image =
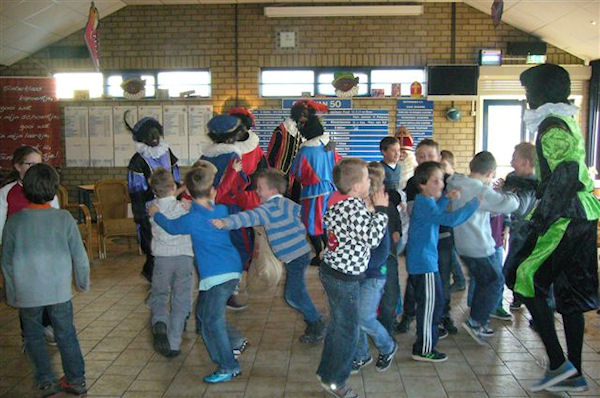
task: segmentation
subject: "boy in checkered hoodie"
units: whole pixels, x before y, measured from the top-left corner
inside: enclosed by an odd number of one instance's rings
[[[323,387],[334,396],[350,398],[357,396],[346,383],[351,371],[354,352],[358,344],[359,330],[358,325],[360,281],[364,276],[370,257],[370,249],[379,245],[386,231],[388,218],[386,212],[388,201],[387,194],[380,190],[371,197],[376,213],[369,212],[362,198],[368,196],[370,184],[366,162],[357,158],[347,158],[342,160],[333,168],[333,178],[338,190],[331,195],[328,202],[328,209],[324,217],[328,241],[320,271],[320,278],[327,294],[330,307],[330,324],[325,338],[322,356],[317,372],[318,377]]]

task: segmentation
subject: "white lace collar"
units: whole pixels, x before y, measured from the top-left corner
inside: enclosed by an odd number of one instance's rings
[[[135,141],[136,152],[140,154],[145,157],[155,159],[159,158],[167,152],[168,152],[169,148],[168,144],[161,138],[157,146],[152,147],[140,142]]]
[[[328,133],[324,133],[323,135],[317,137],[311,138],[313,139],[308,140],[301,144],[301,147],[308,146],[318,146],[322,145],[325,146],[329,143],[330,139]]]
[[[571,117],[577,114],[580,109],[576,106],[564,103],[547,103],[535,109],[526,109],[523,116],[523,121],[526,125],[527,130],[532,133],[536,133],[540,123],[550,115],[556,115],[566,117]]]
[[[241,157],[241,152],[235,144],[220,143],[218,144],[213,144],[206,147],[203,152],[203,156],[211,157],[215,157],[223,154],[234,153]]]
[[[300,137],[296,121],[295,121],[291,118],[289,117],[285,119],[283,123],[287,131],[291,136],[296,137]]]
[[[249,138],[244,141],[237,141],[233,144],[237,147],[241,154],[245,154],[251,152],[258,146],[259,142],[259,138],[252,130],[248,130],[248,132]]]

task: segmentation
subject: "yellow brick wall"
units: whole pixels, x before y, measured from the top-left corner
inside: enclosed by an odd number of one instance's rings
[[[263,16],[263,4],[222,5],[129,6],[101,19],[99,34],[101,66],[103,70],[130,69],[210,68],[212,80],[212,99],[204,101],[189,101],[184,103],[212,103],[216,112],[221,112],[236,104],[264,108],[280,108],[280,100],[262,99],[257,95],[260,67],[409,67],[450,62],[451,3],[424,3],[424,15],[407,17],[287,18],[267,18]],[[494,30],[490,16],[457,2],[456,63],[476,63],[479,48],[505,48],[508,41],[534,41],[533,37],[503,23]],[[436,102],[434,110],[434,138],[440,142],[442,148],[455,152],[458,170],[464,170],[475,149],[475,118],[470,116],[471,102],[455,102],[454,106],[462,110],[462,121],[454,123],[445,120],[445,110],[450,106],[450,102]],[[89,60],[49,59],[48,51],[44,49],[2,71],[1,75],[44,76],[60,71],[90,70]],[[64,168],[62,174],[65,182],[71,187],[107,176],[125,176],[125,169],[94,169]],[[355,108],[389,109],[390,113],[390,126],[394,126],[396,99],[354,99]],[[277,49],[275,43],[276,33],[282,30],[294,30],[297,34],[297,48],[293,50]],[[549,45],[547,61],[564,64],[581,64],[583,60]],[[83,45],[82,32],[80,31],[60,41],[58,45]],[[238,75],[236,88],[235,46],[236,7],[238,32]],[[240,92],[236,102],[236,89]]]

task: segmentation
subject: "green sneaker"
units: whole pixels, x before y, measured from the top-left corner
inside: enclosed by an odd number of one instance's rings
[[[430,352],[425,354],[417,353],[413,352],[412,357],[412,359],[417,361],[436,362],[442,362],[447,360],[448,358],[446,354],[438,351],[434,349]]]
[[[508,312],[501,307],[500,307],[493,311],[490,315],[491,318],[497,319],[505,321],[511,321],[514,319],[513,318],[512,314]]]

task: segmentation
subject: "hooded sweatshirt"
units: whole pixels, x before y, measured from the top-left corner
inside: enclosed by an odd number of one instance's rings
[[[460,255],[475,258],[481,258],[491,256],[495,251],[495,242],[492,236],[490,222],[490,213],[500,213],[507,214],[516,210],[520,204],[515,194],[507,193],[502,193],[495,191],[488,185],[484,185],[482,181],[461,174],[456,173],[447,180],[447,190],[456,188],[461,190],[461,197],[451,201],[450,209],[455,210],[462,207],[475,196],[482,195],[482,199],[479,207],[475,213],[463,224],[454,228],[454,237],[456,249]]]

